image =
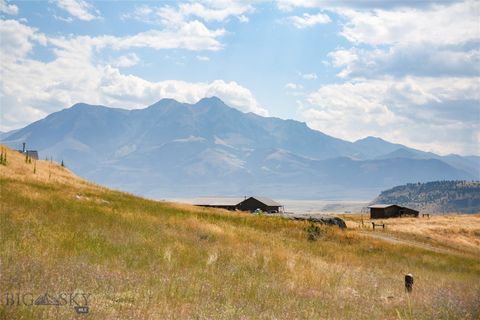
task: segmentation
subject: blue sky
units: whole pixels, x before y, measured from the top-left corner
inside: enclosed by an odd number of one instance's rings
[[[206,96],[216,95],[232,106],[246,112],[305,121],[311,128],[351,141],[371,135],[436,153],[480,154],[480,22],[480,1],[409,1],[347,0],[213,1],[179,2],[155,1],[97,1],[75,0],[41,1],[0,1],[1,77],[0,81],[1,115],[0,130],[6,131],[18,128],[80,101],[131,109],[145,107],[164,97],[192,103]]]

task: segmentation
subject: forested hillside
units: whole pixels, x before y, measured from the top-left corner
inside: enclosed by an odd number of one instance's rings
[[[376,203],[393,203],[403,205],[421,210],[423,212],[439,213],[452,212],[475,213],[480,212],[480,181],[433,181],[435,182],[409,184],[398,186],[382,192],[374,201]]]

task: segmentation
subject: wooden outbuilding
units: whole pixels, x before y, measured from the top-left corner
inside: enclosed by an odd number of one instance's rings
[[[280,212],[280,208],[282,208],[282,205],[269,198],[263,197],[250,197],[238,204],[237,209],[243,211],[248,211],[253,212],[257,210],[260,210],[264,212],[271,213],[276,213]]]
[[[195,203],[196,206],[219,208],[230,210],[235,210],[255,212],[255,211],[260,210],[263,212],[272,213],[277,213],[284,209],[282,205],[269,198],[263,197],[205,197],[203,198],[199,198]]]
[[[369,206],[370,210],[370,218],[373,219],[389,218],[407,216],[414,217],[418,217],[419,211],[409,208],[401,206],[394,204],[377,204]]]

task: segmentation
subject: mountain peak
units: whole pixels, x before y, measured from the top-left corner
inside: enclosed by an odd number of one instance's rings
[[[215,96],[210,96],[212,97],[206,97],[199,100],[196,104],[197,105],[202,105],[206,104],[213,105],[222,105],[222,106],[226,105],[221,99]]]
[[[179,104],[181,103],[172,98],[162,98],[153,104],[147,107],[147,108],[151,108],[167,106],[175,104]]]
[[[356,140],[354,143],[363,142],[388,142],[383,139],[379,137],[369,136],[366,137],[361,139]]]
[[[69,108],[72,109],[81,109],[90,107],[93,106],[86,103],[80,102],[78,103],[76,103]]]

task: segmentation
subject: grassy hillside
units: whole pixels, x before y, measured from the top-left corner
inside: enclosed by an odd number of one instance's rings
[[[81,180],[57,164],[38,160],[34,174],[34,164],[25,163],[23,156],[9,149],[6,166],[0,165],[1,210],[0,215],[0,319],[218,319],[477,319],[480,315],[480,258],[460,249],[456,254],[448,254],[411,246],[395,244],[367,236],[364,231],[354,228],[342,231],[334,227],[321,227],[317,242],[307,240],[307,223],[268,217],[152,201],[97,186]],[[35,297],[46,292],[53,295],[63,292],[92,294],[88,298],[89,314],[80,316],[69,306],[6,305],[4,295],[11,293],[31,293]],[[410,296],[404,292],[403,275],[412,271],[416,279],[414,292]]]
[[[398,186],[384,191],[375,199],[374,203],[393,203],[415,208],[423,212],[436,213],[454,212],[471,213],[480,213],[480,181],[435,181],[424,183],[415,183]]]

